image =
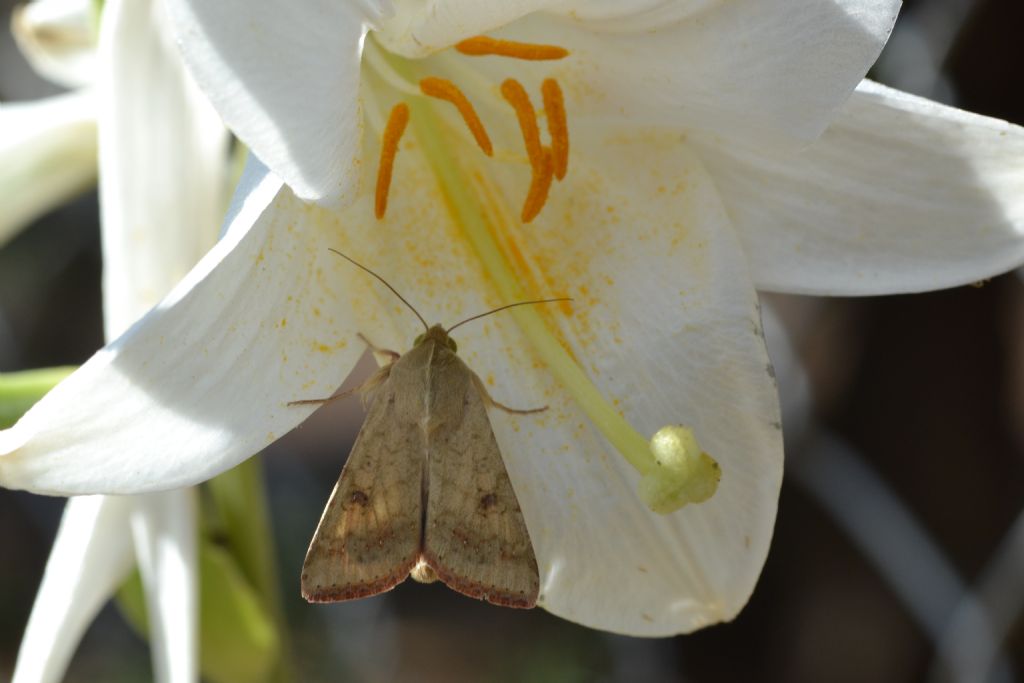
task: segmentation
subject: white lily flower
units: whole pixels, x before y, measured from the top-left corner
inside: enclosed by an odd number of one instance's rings
[[[98,113],[104,261],[104,303],[107,337],[113,340],[163,296],[215,241],[224,181],[225,132],[219,118],[186,73],[168,31],[162,1],[108,0],[104,11],[95,87],[63,98],[92,124],[92,169],[95,177],[96,119]],[[69,500],[20,649],[14,676],[15,683],[60,681],[79,640],[96,613],[113,594],[137,560],[146,590],[155,680],[187,683],[198,679],[196,539],[195,492],[181,489],[132,497],[80,497]],[[60,32],[31,30],[26,17],[50,16],[46,6],[58,4],[65,18],[72,14],[67,2],[44,0],[27,6],[17,17],[24,33],[52,36]],[[41,48],[32,53],[56,72],[64,62],[59,44],[49,46],[57,57]],[[34,181],[47,180],[47,168],[40,168]],[[93,60],[75,52],[74,64]],[[80,15],[88,12],[89,2],[79,2]]]
[[[361,355],[360,331],[377,344],[405,351],[418,326],[399,302],[327,251],[337,247],[383,274],[433,321],[448,322],[513,300],[569,294],[577,301],[556,311],[522,308],[458,330],[459,350],[500,401],[551,406],[542,416],[490,415],[535,546],[544,608],[585,625],[638,635],[678,634],[735,616],[752,590],[769,547],[783,465],[778,401],[761,332],[755,288],[839,294],[909,291],[975,281],[1024,260],[1022,130],[860,81],[884,43],[900,4],[894,0],[487,1],[371,2],[308,0],[285,4],[173,1],[185,57],[229,125],[271,169],[253,161],[234,199],[225,236],[167,299],[50,394],[0,440],[0,484],[39,491],[137,493],[199,482],[243,460],[299,423],[310,412],[287,402],[329,394]],[[723,471],[713,498],[661,516],[636,496],[641,474],[653,461],[645,440],[662,425],[687,423]],[[522,94],[546,94],[543,120],[551,150],[542,146]],[[507,54],[563,58],[532,61],[466,55],[487,45],[485,31]],[[399,135],[405,104],[411,132]]]

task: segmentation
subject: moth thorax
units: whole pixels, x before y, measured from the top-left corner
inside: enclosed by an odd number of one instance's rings
[[[437,581],[438,577],[436,573],[426,562],[423,558],[420,558],[416,565],[413,568],[410,573],[411,578],[421,583],[432,583]]]

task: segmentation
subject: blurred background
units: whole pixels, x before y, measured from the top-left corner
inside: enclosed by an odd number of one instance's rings
[[[1017,680],[1024,672],[1024,282],[1017,273],[971,287],[913,296],[849,299],[766,296],[766,322],[786,410],[787,467],[774,543],[752,601],[735,621],[679,638],[648,640],[614,636],[575,626],[538,610],[523,612],[491,608],[433,585],[407,583],[383,597],[337,606],[309,606],[298,597],[298,576],[305,549],[363,416],[357,399],[326,408],[263,454],[280,574],[299,680],[408,681],[876,681]],[[98,211],[95,194],[88,194],[43,218],[0,250],[0,371],[81,363],[102,345]],[[906,0],[895,34],[872,75],[882,82],[981,113],[1024,124],[1024,89],[1022,85],[1024,5],[1020,0]],[[0,682],[8,678],[65,501],[0,490]],[[67,681],[145,681],[151,678],[147,645],[110,604],[91,627],[72,662]],[[32,99],[58,90],[34,75],[4,31],[0,43],[0,101]],[[14,2],[0,0],[1,15],[8,18]]]

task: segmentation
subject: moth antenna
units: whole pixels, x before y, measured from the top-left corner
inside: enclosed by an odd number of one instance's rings
[[[472,316],[457,323],[446,330],[446,334],[450,334],[452,330],[466,323],[492,314],[507,309],[519,306],[537,304],[567,301],[571,302],[574,299],[567,297],[556,298],[537,300],[524,301],[505,305],[480,314]]]
[[[425,330],[429,330],[429,326],[419,312],[389,283],[381,276],[367,267],[361,264],[345,254],[333,248],[328,247],[329,251],[335,253],[379,280],[407,306],[414,313],[424,326]]]

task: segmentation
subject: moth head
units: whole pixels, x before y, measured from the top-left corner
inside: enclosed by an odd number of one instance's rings
[[[414,346],[418,346],[423,342],[429,339],[448,347],[453,353],[458,351],[456,342],[452,339],[441,325],[433,325],[425,332],[416,337],[414,341]]]

